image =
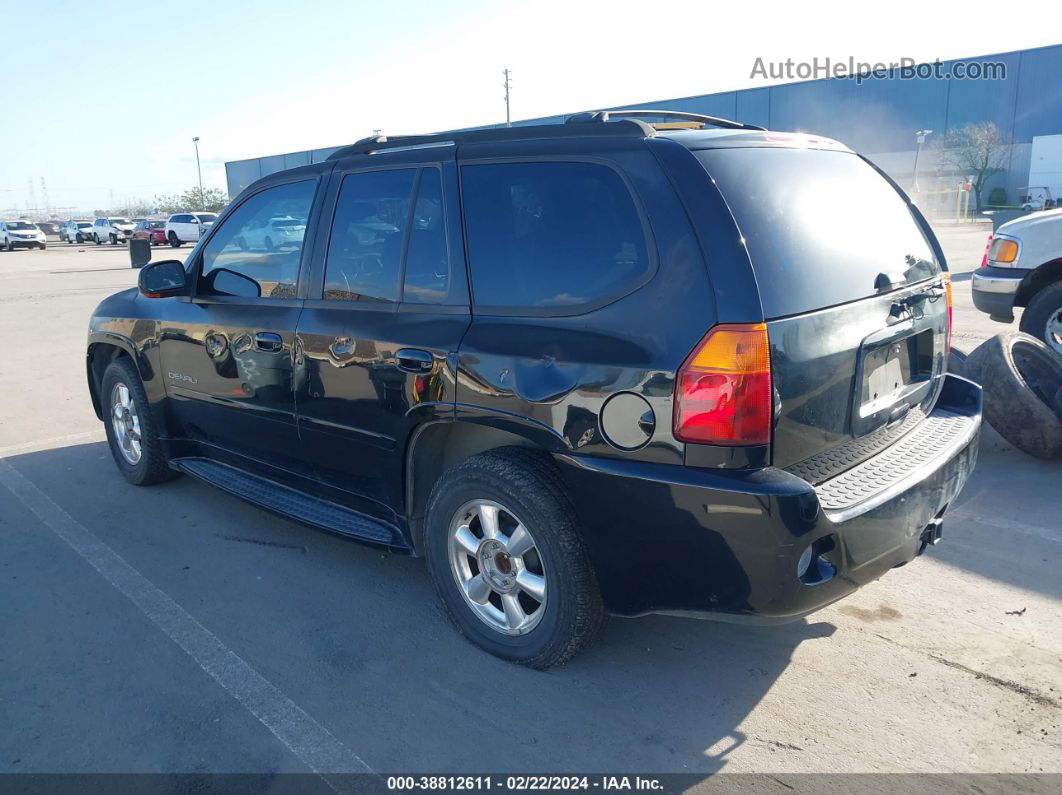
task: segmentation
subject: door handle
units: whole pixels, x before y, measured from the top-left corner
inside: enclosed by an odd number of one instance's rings
[[[399,369],[407,372],[416,373],[425,373],[431,371],[434,365],[434,358],[431,353],[423,350],[405,348],[397,351],[396,358]]]
[[[255,335],[255,347],[261,351],[272,352],[280,351],[283,347],[283,341],[279,334],[264,332],[257,332]]]

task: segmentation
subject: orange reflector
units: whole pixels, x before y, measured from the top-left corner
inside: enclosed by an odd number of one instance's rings
[[[946,299],[948,317],[947,318],[947,327],[945,356],[950,355],[952,336],[953,312],[953,291],[950,273],[944,272],[943,277]]]
[[[1018,253],[1018,245],[1015,241],[1002,238],[996,238],[992,246],[988,259],[993,262],[1004,263],[1011,263],[1016,260]]]

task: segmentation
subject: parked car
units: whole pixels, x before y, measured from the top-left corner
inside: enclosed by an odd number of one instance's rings
[[[182,213],[171,215],[167,221],[165,227],[166,238],[172,247],[180,247],[183,243],[197,241],[206,234],[217,219],[217,214],[204,212],[202,213]]]
[[[46,221],[36,223],[35,225],[39,230],[45,234],[46,240],[49,236],[58,240],[59,232],[58,224]]]
[[[981,267],[974,271],[971,280],[973,300],[976,307],[998,321],[1012,324],[1014,317],[1013,307],[1025,307],[1019,323],[1020,330],[1041,340],[1062,356],[1062,208],[1029,214],[1003,224],[993,234],[989,249]]]
[[[300,247],[305,234],[305,219],[296,219],[289,216],[266,219],[249,227],[236,243],[244,251],[257,250],[272,251],[277,248],[293,246]]]
[[[63,223],[60,228],[59,235],[61,241],[72,243],[82,243],[91,238],[93,227],[92,221],[79,219],[72,219]]]
[[[131,237],[134,239],[148,239],[151,245],[162,245],[167,242],[166,233],[166,219],[141,219],[135,227]]]
[[[17,247],[30,248],[35,248],[46,249],[46,238],[44,233],[32,222],[20,220],[0,220],[0,249],[14,251]]]
[[[130,219],[122,217],[101,217],[94,219],[92,237],[97,246],[109,241],[112,245],[116,245],[120,242],[126,242],[132,234],[135,225]]]
[[[360,141],[337,151],[327,161],[272,174],[251,185],[229,206],[186,262],[156,261],[140,270],[138,287],[105,299],[91,318],[87,347],[89,388],[119,472],[132,483],[146,486],[182,471],[280,514],[347,537],[426,558],[437,593],[462,634],[493,654],[537,668],[564,662],[593,636],[606,614],[678,613],[757,623],[795,620],[910,561],[940,539],[943,517],[972,471],[979,441],[981,393],[977,384],[945,372],[951,329],[950,285],[941,248],[925,220],[896,183],[840,143],[691,114],[651,111],[699,129],[656,129],[633,110],[580,114],[563,124]],[[244,251],[249,232],[277,218],[297,220],[303,240],[275,251]]]

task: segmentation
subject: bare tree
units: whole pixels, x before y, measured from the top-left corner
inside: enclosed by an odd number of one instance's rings
[[[983,208],[982,192],[987,180],[994,175],[1003,171],[1008,159],[1012,142],[993,122],[978,122],[948,132],[936,142],[941,165],[952,167],[965,176],[969,175],[973,177],[972,185],[976,200],[976,208],[979,212]]]

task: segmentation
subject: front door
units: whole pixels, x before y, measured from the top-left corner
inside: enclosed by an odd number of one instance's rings
[[[303,304],[296,291],[303,257],[302,238],[293,238],[286,246],[269,251],[241,245],[246,228],[281,213],[309,221],[319,179],[305,179],[273,185],[248,197],[227,216],[190,265],[195,276],[195,296],[175,310],[175,322],[161,329],[160,354],[175,419],[189,437],[203,444],[210,454],[238,454],[254,461],[285,467],[295,464],[298,443],[293,376],[293,352],[295,328]]]
[[[456,350],[470,322],[459,222],[455,209],[456,183],[453,160],[374,170],[336,169],[324,211],[333,218],[327,240],[322,239],[323,272],[316,276],[298,326],[296,360],[299,366],[298,413],[304,455],[317,479],[343,491],[350,505],[386,519],[392,511],[401,511],[404,454],[410,434],[418,424],[454,414]]]

